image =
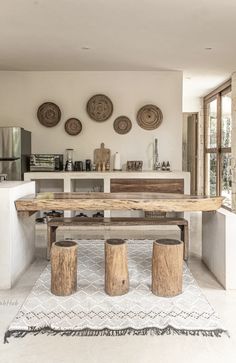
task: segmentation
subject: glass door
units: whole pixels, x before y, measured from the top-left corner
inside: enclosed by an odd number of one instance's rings
[[[231,200],[232,173],[231,168],[231,130],[232,126],[231,105],[231,86],[229,86],[205,100],[205,194],[213,196],[220,195],[224,196],[226,205],[230,206]]]
[[[220,194],[225,197],[226,204],[231,201],[232,181],[231,158],[231,129],[232,125],[231,108],[231,92],[227,91],[222,94],[221,101],[221,133],[220,156]]]
[[[206,145],[205,152],[206,150],[205,161],[205,191],[207,195],[216,196],[218,193],[218,185],[217,181],[218,175],[218,161],[217,138],[217,133],[218,129],[217,124],[217,98],[215,98],[207,104],[207,110],[206,117],[207,115],[206,124],[206,136],[205,141]]]

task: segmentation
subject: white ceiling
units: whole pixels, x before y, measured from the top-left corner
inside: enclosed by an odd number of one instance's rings
[[[185,97],[199,96],[207,92],[226,79],[236,70],[236,48],[235,44],[236,24],[236,0],[74,0],[0,0],[0,70],[182,70],[184,74],[184,89]],[[90,47],[90,50],[83,50],[82,47]],[[209,46],[213,50],[206,50]]]

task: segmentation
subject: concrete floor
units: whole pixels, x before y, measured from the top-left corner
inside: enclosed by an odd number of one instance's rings
[[[225,291],[201,262],[200,258],[197,254],[200,250],[200,223],[193,223],[191,227],[191,249],[194,253],[189,260],[189,268],[209,301],[220,315],[230,333],[230,339],[226,336],[219,338],[183,336],[135,336],[113,337],[67,337],[39,335],[16,339],[11,337],[9,344],[0,344],[0,363],[59,363],[63,362],[78,363],[114,363],[119,362],[126,363],[183,362],[200,363],[236,363],[236,291]],[[37,278],[47,263],[45,259],[46,251],[45,231],[37,231],[37,259],[25,273],[13,289],[6,291],[0,291],[0,335],[3,337],[5,331],[31,289]],[[123,236],[130,238],[156,238],[167,234],[174,237],[178,236],[175,231],[132,231],[128,232],[124,231],[106,231],[105,238],[109,236]],[[101,230],[79,232],[72,230],[58,232],[58,238],[73,237],[87,237],[103,238],[104,234]]]

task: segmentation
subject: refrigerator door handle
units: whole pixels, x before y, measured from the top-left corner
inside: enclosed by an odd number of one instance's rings
[[[0,158],[0,161],[15,161],[20,159],[20,157],[8,157],[4,158]]]

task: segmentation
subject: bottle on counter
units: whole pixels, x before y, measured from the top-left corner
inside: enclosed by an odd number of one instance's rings
[[[114,171],[120,171],[121,169],[121,160],[119,152],[116,152],[114,156]]]
[[[166,164],[164,160],[162,163],[162,165],[161,170],[164,171],[166,170]]]
[[[102,172],[101,164],[102,163],[98,162],[96,168],[96,170],[100,172],[101,170]]]
[[[86,169],[85,167],[86,171],[91,171],[91,160],[90,159],[86,159],[85,163],[86,167]]]
[[[169,171],[170,171],[171,167],[170,169],[170,163],[171,162],[167,161],[166,166],[166,170]]]
[[[106,163],[105,169],[106,171],[110,171],[110,163],[108,160]]]

